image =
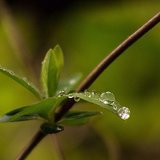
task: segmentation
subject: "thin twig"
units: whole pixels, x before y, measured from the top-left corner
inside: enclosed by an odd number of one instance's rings
[[[84,80],[77,89],[76,91],[79,92],[84,90],[88,88],[96,79],[115,59],[123,53],[124,53],[124,51],[141,37],[147,32],[153,28],[154,26],[160,22],[160,12],[159,12],[146,23],[130,36],[117,47],[110,53],[108,55],[104,60],[102,60]],[[74,101],[73,100],[69,100],[64,104],[56,115],[55,121],[57,122],[58,121],[62,118],[65,113],[69,111],[69,108],[70,110],[74,103]],[[24,158],[28,156],[30,152],[29,153],[28,151],[26,155],[26,150],[32,151],[32,150],[38,143],[37,144],[38,139],[40,141],[39,137],[40,131],[39,134],[36,134],[35,139],[30,142],[29,146],[27,146],[25,150],[21,153],[20,159],[16,159],[18,160],[22,160],[21,156],[22,157],[24,157]],[[33,147],[30,150],[30,146],[35,146]],[[37,135],[37,140],[36,138]],[[45,137],[44,135],[43,137]]]

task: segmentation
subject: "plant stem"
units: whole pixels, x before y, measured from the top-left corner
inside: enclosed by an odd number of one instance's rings
[[[160,12],[159,12],[146,23],[135,32],[131,35],[125,40],[117,47],[102,60],[90,73],[84,80],[76,90],[78,92],[83,91],[89,87],[104,70],[117,58],[130,46],[135,42],[147,32],[153,28],[154,26],[160,22]],[[38,132],[34,138],[26,148],[21,154],[19,159],[16,160],[21,160],[29,155],[29,154],[34,148],[45,136],[45,135],[42,136],[41,134],[43,133],[39,132]],[[56,115],[55,118],[55,122],[59,121],[64,115],[67,112],[71,109],[74,103],[74,101],[73,100],[69,100],[61,107],[59,111]],[[27,149],[27,153],[26,151]]]
[[[77,91],[82,91],[89,87],[98,77],[111,63],[123,53],[128,48],[135,42],[139,39],[147,32],[157,24],[160,22],[160,12],[158,13],[146,23],[131,35],[118,46],[103,59],[90,73],[84,80],[81,84],[77,89]]]
[[[38,144],[46,135],[47,134],[44,134],[40,129],[35,135],[31,141],[31,143],[29,143],[27,147],[21,152],[23,153],[19,153],[21,154],[15,159],[18,160],[24,160],[31,152]]]

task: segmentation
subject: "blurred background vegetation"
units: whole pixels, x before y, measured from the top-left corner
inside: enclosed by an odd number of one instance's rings
[[[25,76],[32,80],[36,83],[38,78],[42,59],[49,48],[53,47],[58,43],[63,48],[65,59],[65,65],[62,77],[66,77],[76,72],[82,72],[85,77],[92,69],[98,63],[115,47],[122,41],[156,13],[159,11],[160,1],[152,0],[131,1],[123,0],[106,1],[100,0],[85,1],[59,0],[38,0],[34,1],[28,0],[20,1],[22,0],[1,0],[0,7],[0,64],[13,70],[20,75]],[[66,127],[64,132],[58,135],[59,140],[67,160],[132,160],[160,160],[160,122],[159,124],[160,106],[160,52],[160,26],[158,25],[137,42],[130,48],[107,69],[95,82],[89,90],[95,89],[98,91],[110,91],[114,93],[117,99],[121,104],[130,108],[131,112],[131,116],[129,120],[123,121],[111,113],[105,110],[103,116],[93,118],[88,125],[77,127]],[[0,124],[0,160],[13,160],[16,156],[29,141],[38,129],[40,123],[36,121],[31,121],[27,122]],[[27,91],[8,78],[1,74],[0,77],[0,115],[16,107],[36,102],[37,100]],[[27,160],[39,159],[37,160],[59,160],[55,145],[54,137],[48,136],[35,149]],[[99,107],[89,104],[81,104],[75,105],[75,109],[99,110]]]

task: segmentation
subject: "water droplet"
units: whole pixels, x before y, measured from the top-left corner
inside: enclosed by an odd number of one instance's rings
[[[84,93],[85,96],[88,96],[89,93],[88,90],[85,90]]]
[[[74,101],[77,102],[81,101],[80,100],[80,97],[74,97]]]
[[[58,97],[65,96],[66,96],[66,94],[64,90],[60,91],[59,90]]]
[[[74,97],[72,93],[69,93],[68,96],[68,98],[73,98]]]
[[[111,102],[115,101],[115,97],[113,93],[109,92],[105,92],[101,94],[100,97],[101,99],[106,100]]]
[[[57,126],[56,131],[57,132],[63,131],[64,129],[64,127],[62,126]]]
[[[109,92],[105,92],[101,94],[99,100],[105,104],[109,104],[114,101],[115,101],[115,98],[113,93]]]
[[[89,93],[88,97],[91,98],[93,96]]]
[[[91,92],[91,96],[94,96],[96,92],[94,90]]]
[[[84,92],[85,96],[90,97],[92,96],[92,94],[86,90]]]
[[[90,92],[90,97],[94,98],[95,100],[99,100],[99,94],[94,90],[92,90],[91,94]]]
[[[121,119],[125,120],[129,118],[130,116],[130,111],[127,107],[123,107],[118,110],[118,115]]]
[[[101,101],[105,104],[110,104],[109,101],[105,100]]]
[[[95,99],[99,101],[100,94],[96,93],[95,92],[94,99]]]

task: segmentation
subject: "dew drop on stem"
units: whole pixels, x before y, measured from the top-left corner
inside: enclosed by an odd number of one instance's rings
[[[60,91],[59,90],[58,97],[60,97],[67,95],[66,94],[64,90]]]

